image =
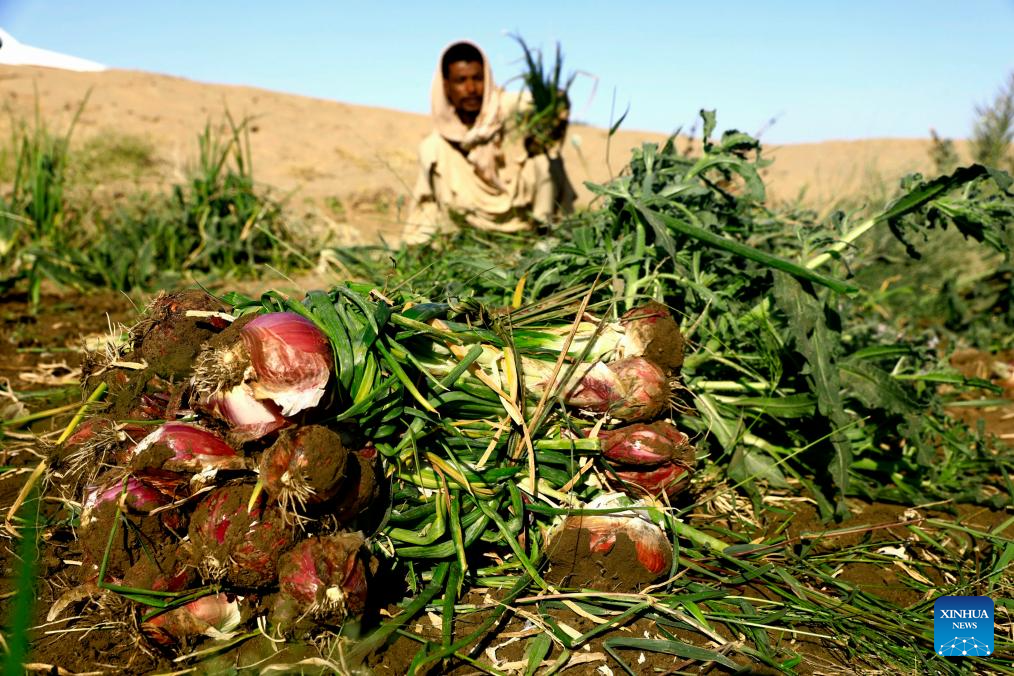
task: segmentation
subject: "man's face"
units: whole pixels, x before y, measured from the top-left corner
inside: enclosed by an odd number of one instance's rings
[[[450,64],[448,68],[448,74],[444,80],[444,91],[447,99],[457,112],[476,115],[481,111],[484,91],[484,70],[480,61],[458,61]]]

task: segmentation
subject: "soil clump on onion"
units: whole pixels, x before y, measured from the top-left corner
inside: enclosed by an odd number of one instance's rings
[[[129,467],[134,470],[142,470],[146,468],[160,468],[173,458],[175,454],[164,442],[158,442],[149,445],[143,450],[132,457],[129,462]]]
[[[547,547],[547,553],[551,566],[545,579],[555,585],[570,588],[578,587],[610,592],[636,592],[641,588],[656,581],[663,575],[668,573],[668,565],[662,574],[651,572],[641,564],[635,544],[622,529],[616,532],[615,543],[607,553],[592,551],[591,532],[585,528],[565,528],[560,531]]]
[[[206,342],[214,338],[224,329],[232,328],[227,320],[214,315],[190,317],[185,314],[191,310],[207,313],[223,312],[226,307],[203,291],[184,291],[177,293],[160,295],[147,309],[144,316],[130,330],[131,342],[126,352],[111,359],[108,355],[87,357],[82,367],[82,384],[88,391],[104,382],[108,387],[107,401],[109,415],[114,419],[171,419],[174,406],[180,405],[197,356]],[[116,362],[140,365],[140,368],[117,366]]]
[[[122,578],[130,568],[154,552],[156,557],[164,549],[171,549],[174,545],[172,535],[164,527],[159,515],[122,514],[116,501],[108,501],[98,506],[92,514],[93,522],[77,531],[84,560],[80,568],[81,582],[95,579],[108,547],[108,557],[105,581]],[[118,519],[116,531],[110,545],[110,531]]]
[[[684,362],[684,339],[678,325],[666,306],[656,301],[650,301],[625,313],[620,320],[630,338],[640,349],[640,355],[659,366],[669,375],[678,372]]]
[[[367,514],[374,505],[379,506],[380,486],[377,472],[376,457],[370,457],[361,450],[351,454],[346,466],[345,478],[338,493],[339,497],[335,504],[327,506],[327,510],[332,513],[340,524],[348,524],[361,515]]]
[[[279,500],[284,509],[290,509],[294,503],[300,506],[325,502],[337,496],[344,485],[348,465],[359,465],[355,460],[351,460],[339,434],[321,425],[307,425],[280,431],[276,442],[262,454],[260,465],[260,474],[268,493]]]
[[[222,579],[236,586],[254,588],[275,582],[278,556],[293,541],[293,533],[276,507],[265,504],[263,496],[254,502],[253,509],[248,509],[253,487],[248,485],[231,485],[213,490],[200,502],[191,517],[189,534],[202,576],[210,580]]]
[[[187,589],[196,583],[196,570],[190,563],[190,549],[185,547],[169,546],[159,551],[156,558],[145,556],[138,560],[123,576],[123,582],[125,586],[156,591],[176,592]]]
[[[212,313],[225,311],[226,307],[215,298],[200,290],[187,290],[182,292],[160,294],[150,305],[144,317],[132,330],[134,352],[148,364],[148,370],[161,377],[178,380],[189,375],[195,357],[203,344],[228,325],[228,320],[215,316],[187,316],[188,311]]]
[[[255,314],[247,314],[238,318],[222,330],[209,337],[200,348],[191,361],[191,368],[201,360],[197,359],[198,353],[204,353],[210,355],[217,351],[243,345],[242,328],[259,316]],[[243,377],[243,369],[238,368],[230,374],[220,373],[223,377],[220,382],[221,389],[227,389],[242,383]],[[246,352],[245,345],[242,349]],[[231,378],[224,376],[231,375]]]

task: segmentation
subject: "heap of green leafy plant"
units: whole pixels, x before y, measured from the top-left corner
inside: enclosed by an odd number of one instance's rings
[[[908,502],[959,494],[963,500],[984,500],[993,494],[982,487],[999,472],[972,437],[945,415],[935,386],[963,380],[942,368],[927,336],[875,318],[868,311],[877,294],[857,287],[847,276],[864,262],[855,258],[857,240],[872,229],[888,230],[915,251],[914,240],[946,227],[1007,254],[1003,232],[1012,206],[1009,176],[977,165],[928,182],[915,175],[904,181],[902,194],[881,212],[860,220],[838,212],[825,222],[791,221],[767,207],[759,169],[765,165],[756,140],[732,131],[713,141],[714,115],[704,112],[703,154],[694,158],[679,153],[671,140],[662,148],[649,144],[635,151],[627,172],[606,186],[590,186],[602,199],[602,206],[565,221],[551,238],[532,247],[529,238],[464,232],[440,245],[438,254],[405,248],[395,255],[395,269],[379,268],[371,251],[343,254],[352,271],[388,288],[409,289],[426,298],[469,296],[488,307],[508,305],[510,291],[524,278],[526,301],[594,285],[593,306],[619,314],[647,297],[663,301],[678,312],[694,346],[682,371],[694,410],[680,421],[698,433],[712,460],[748,489],[761,480],[776,488],[800,481],[819,502],[825,515],[845,513],[844,496],[857,495]],[[832,266],[844,279],[822,272]]]
[[[453,658],[476,664],[471,646],[513,606],[529,606],[545,634],[525,652],[530,671],[552,653],[561,665],[591,640],[640,618],[656,630],[656,638],[608,637],[601,645],[630,674],[638,670],[619,653],[624,649],[656,652],[738,668],[732,654],[790,673],[801,664],[802,656],[771,636],[811,631],[843,663],[925,669],[931,646],[925,618],[932,593],[994,593],[1009,586],[1012,550],[1003,536],[920,515],[908,520],[894,541],[919,570],[910,577],[924,601],[906,607],[892,604],[838,578],[843,566],[859,561],[880,567],[891,560],[869,537],[857,546],[825,551],[814,543],[764,532],[748,514],[771,516],[773,497],[814,498],[824,517],[847,516],[846,497],[857,496],[915,506],[937,501],[1009,505],[1012,458],[946,415],[940,384],[987,386],[946,369],[929,332],[874,313],[881,291],[863,288],[853,273],[868,263],[861,241],[868,233],[884,231],[916,253],[924,236],[946,228],[1006,255],[1004,232],[1011,197],[1009,176],[976,164],[932,180],[911,176],[893,202],[869,216],[837,213],[821,223],[808,214],[774,212],[766,206],[758,169],[764,166],[756,140],[733,131],[713,141],[714,116],[706,112],[701,156],[686,156],[671,143],[637,149],[625,174],[606,186],[591,186],[602,198],[599,206],[565,221],[549,238],[464,231],[423,248],[345,250],[335,252],[351,273],[400,303],[413,298],[424,308],[465,312],[464,326],[508,337],[534,321],[572,318],[586,310],[610,319],[650,297],[677,309],[691,346],[681,372],[685,407],[672,412],[679,426],[696,432],[695,444],[709,457],[697,490],[720,485],[713,493],[696,493],[664,510],[665,516],[688,519],[715,499],[746,494],[749,504],[731,508],[725,527],[667,521],[678,537],[680,574],[645,594],[546,593],[539,550],[522,546],[500,566],[467,567],[476,548],[509,542],[520,512],[538,522],[582,511],[515,499],[511,480],[526,471],[506,455],[480,471],[474,469],[489,427],[470,443],[458,414],[436,417],[409,403],[395,419],[412,418],[407,431],[394,434],[406,448],[385,454],[431,466],[434,476],[399,471],[387,535],[397,532],[397,561],[408,568],[414,598],[352,651],[353,658],[381,645],[429,605],[441,613],[442,639],[413,638],[421,644],[412,670]],[[476,609],[455,602],[463,584],[502,589],[495,608]],[[578,636],[555,620],[569,598],[599,621]],[[469,403],[456,384],[410,375],[436,402]],[[990,557],[974,567],[955,545],[965,535],[990,541]],[[550,440],[535,439],[538,475],[552,478],[557,467]],[[412,343],[429,338],[404,326],[397,355],[415,355]],[[338,295],[305,304],[321,319],[343,303]],[[717,651],[689,644],[677,631],[696,633],[724,647]],[[454,622],[474,611],[477,628],[458,640]],[[748,638],[735,646],[713,630],[717,623]],[[481,538],[482,529],[494,512],[497,530]],[[409,356],[404,362],[409,375],[421,365]],[[378,401],[372,409],[385,420],[387,408]],[[950,663],[932,666],[951,674]]]

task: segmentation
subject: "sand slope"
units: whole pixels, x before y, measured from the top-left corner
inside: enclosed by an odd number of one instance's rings
[[[24,66],[0,66],[0,96],[11,115],[0,116],[0,131],[5,139],[12,119],[31,119],[37,102],[50,128],[63,131],[83,98],[91,92],[73,137],[78,144],[97,134],[126,134],[146,137],[155,145],[160,167],[156,180],[176,180],[196,154],[196,137],[207,121],[220,123],[227,108],[235,118],[253,117],[251,141],[256,179],[291,194],[294,201],[322,204],[341,200],[347,220],[356,221],[354,214],[375,206],[385,217],[361,223],[364,229],[376,228],[388,234],[395,232],[397,197],[407,193],[415,178],[415,148],[430,128],[427,116],[272,92],[250,87],[214,85],[149,73],[117,70],[83,73]],[[819,206],[868,188],[882,180],[892,181],[910,170],[929,170],[928,140],[878,139],[767,147],[765,154],[776,162],[764,172],[774,200],[792,199],[804,193],[809,204]],[[602,182],[624,166],[631,148],[645,141],[663,142],[663,135],[622,130],[613,137],[606,165],[607,135],[603,129],[574,125],[564,153],[574,184],[580,186],[587,180]],[[591,195],[581,186],[581,197],[587,201]]]

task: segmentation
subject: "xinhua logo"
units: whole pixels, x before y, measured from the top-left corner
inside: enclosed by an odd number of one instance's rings
[[[938,655],[958,657],[967,656],[992,656],[994,645],[994,603],[992,599],[982,596],[944,596],[936,600],[934,606],[934,632],[935,650]]]

